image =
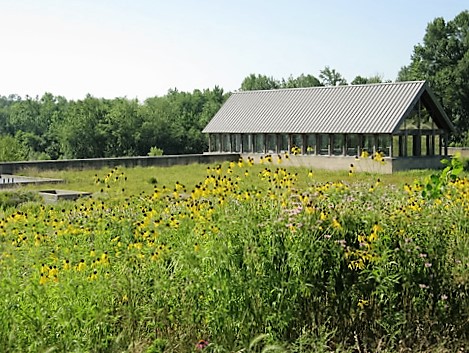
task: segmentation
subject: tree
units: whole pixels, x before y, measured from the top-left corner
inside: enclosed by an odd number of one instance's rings
[[[330,86],[347,85],[347,81],[343,78],[341,74],[334,69],[332,69],[328,66],[326,66],[322,71],[321,69],[319,77],[321,80],[322,84],[326,86]]]
[[[391,81],[384,81],[382,76],[380,75],[376,75],[368,77],[356,76],[354,79],[351,83],[351,85],[368,84],[373,84],[378,83],[389,82]]]
[[[102,123],[103,138],[105,142],[104,148],[104,156],[108,157],[125,156],[130,156],[138,154],[137,149],[140,137],[140,128],[142,124],[141,117],[139,113],[139,105],[137,100],[129,100],[125,98],[117,98],[109,102],[109,108],[104,117]]]
[[[280,82],[276,80],[272,77],[270,77],[263,75],[259,75],[251,74],[243,80],[240,90],[244,91],[257,90],[265,90],[276,89],[280,88]]]
[[[312,75],[306,75],[302,74],[296,78],[293,78],[291,75],[286,82],[283,78],[282,81],[282,88],[302,88],[311,87],[322,86],[321,82],[317,78]]]
[[[13,137],[9,135],[0,135],[0,161],[17,161],[26,159],[26,154],[20,142],[19,142]]]
[[[67,114],[59,131],[59,139],[63,153],[66,158],[95,158],[104,157],[105,144],[105,133],[103,127],[105,123],[105,118],[108,113],[108,105],[107,101],[87,95],[85,99],[70,103]]]
[[[440,17],[433,20],[427,27],[422,44],[417,44],[414,48],[410,64],[401,68],[398,77],[398,81],[417,80],[427,80],[436,94],[441,100],[446,112],[459,130],[457,139],[461,139],[468,135],[469,125],[469,10],[464,10],[451,21],[446,22]]]

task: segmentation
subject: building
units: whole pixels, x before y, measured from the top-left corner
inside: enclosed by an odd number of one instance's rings
[[[376,84],[235,92],[229,98],[203,130],[209,137],[209,153],[233,153],[259,158],[265,155],[281,156],[286,153],[295,155],[289,162],[312,167],[330,169],[348,169],[357,157],[376,156],[377,151],[384,160],[380,172],[389,173],[399,170],[430,168],[437,168],[441,165],[440,160],[448,154],[448,136],[455,129],[425,81]],[[359,158],[363,170],[376,170],[371,158]]]

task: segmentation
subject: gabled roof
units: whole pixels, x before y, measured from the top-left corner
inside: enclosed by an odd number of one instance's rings
[[[377,133],[390,134],[396,132],[401,124],[421,98],[424,104],[439,128],[446,130],[454,130],[453,126],[425,81],[405,82],[359,85],[270,90],[258,91],[245,91],[233,93],[204,129],[203,133]]]

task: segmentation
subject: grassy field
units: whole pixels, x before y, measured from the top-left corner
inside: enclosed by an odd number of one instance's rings
[[[457,164],[449,165],[443,174],[427,171],[379,175],[361,173],[313,171],[270,164],[252,165],[246,161],[217,165],[195,165],[164,168],[123,168],[77,171],[43,172],[28,170],[24,174],[65,179],[62,185],[35,185],[22,189],[20,194],[53,188],[93,192],[91,198],[47,204],[28,196],[18,197],[14,207],[4,202],[0,216],[0,352],[187,352],[203,350],[209,352],[395,352],[407,350],[449,352],[459,351],[469,343],[469,222],[469,183]]]

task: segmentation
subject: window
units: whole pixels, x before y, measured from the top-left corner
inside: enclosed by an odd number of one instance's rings
[[[294,134],[292,137],[292,142],[291,151],[289,152],[293,152],[293,149],[295,149],[296,154],[302,154],[303,148],[303,136],[299,134]]]
[[[252,153],[253,151],[253,142],[252,135],[250,134],[243,134],[242,136],[243,152],[246,153]]]
[[[265,141],[264,134],[256,134],[254,140],[254,152],[257,153],[264,153],[265,151]]]
[[[266,137],[266,145],[267,153],[271,153],[270,154],[278,152],[277,151],[277,135],[273,134],[268,134]]]
[[[333,155],[343,155],[344,141],[344,135],[342,134],[334,134],[333,137]]]
[[[314,134],[309,134],[308,136],[307,134],[307,139],[306,144],[307,142],[306,149],[306,153],[309,154],[316,154],[316,135]]]
[[[280,143],[279,147],[279,151],[283,153],[285,152],[289,152],[288,149],[289,149],[288,144],[288,135],[286,134],[281,134],[279,140],[280,140],[279,143]]]
[[[231,136],[231,147],[232,147],[231,151],[233,152],[237,152],[237,153],[241,152],[241,135],[239,134],[234,134],[232,135]]]
[[[357,156],[358,154],[359,138],[357,134],[350,134],[346,136],[346,155],[351,156]]]
[[[327,134],[320,134],[319,137],[319,151],[318,151],[320,155],[329,155],[330,153],[329,135]]]

